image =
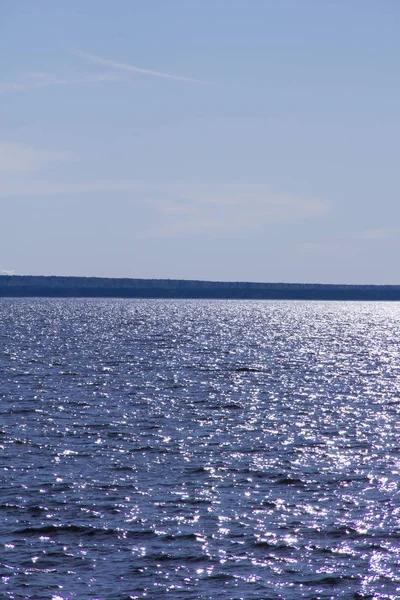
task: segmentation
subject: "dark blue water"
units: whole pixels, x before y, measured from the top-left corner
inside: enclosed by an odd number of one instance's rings
[[[100,600],[149,599],[255,599],[400,598],[400,304],[225,301],[173,301],[0,299],[0,597],[5,599]]]

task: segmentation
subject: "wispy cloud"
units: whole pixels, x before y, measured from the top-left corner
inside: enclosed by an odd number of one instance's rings
[[[122,63],[109,58],[105,58],[82,51],[78,49],[74,49],[71,53],[87,61],[106,68],[108,70],[98,73],[88,73],[74,77],[45,72],[33,72],[22,74],[12,80],[6,81],[0,81],[0,94],[26,92],[43,88],[55,86],[75,86],[93,84],[98,84],[108,82],[117,82],[132,83],[137,75],[144,75],[200,84],[206,84],[211,83],[196,78],[184,76],[148,69],[125,63]]]
[[[398,237],[400,233],[400,228],[381,228],[379,229],[371,229],[353,232],[348,232],[343,234],[342,238],[349,240],[385,240],[390,239],[394,237]]]
[[[334,239],[330,240],[318,242],[304,242],[297,245],[296,252],[300,257],[303,253],[306,257],[315,256],[337,259],[347,263],[353,262],[354,258],[358,256],[359,249],[353,246],[349,243],[345,244]]]
[[[73,52],[74,54],[99,65],[119,70],[127,71],[140,74],[187,82],[205,84],[209,83],[209,82],[190,77],[177,75],[148,69],[129,64],[116,61],[112,59],[100,57],[74,48]]]
[[[0,82],[0,94],[2,94],[10,92],[22,92],[27,90],[28,88],[26,84],[25,83],[9,82]]]
[[[28,74],[29,79],[34,81],[36,86],[63,85],[72,85],[113,81],[122,81],[121,77],[115,74],[115,72],[107,72],[91,74],[87,74],[81,77],[73,78],[61,77],[51,73],[34,72]],[[123,81],[127,81],[126,77]]]
[[[63,153],[38,149],[31,146],[0,141],[0,171],[9,177],[3,176],[0,181],[0,199],[15,197],[36,198],[67,196],[106,194],[115,201],[128,199],[138,205],[147,206],[147,211],[151,211],[153,224],[149,230],[143,232],[144,237],[195,234],[238,235],[259,230],[271,224],[286,221],[294,221],[322,216],[329,210],[329,206],[320,199],[298,197],[271,193],[265,185],[223,184],[214,183],[206,184],[194,181],[182,183],[166,182],[157,184],[145,181],[88,179],[71,181],[57,179],[47,173],[44,179],[38,177],[39,171],[49,167],[54,163],[75,158]],[[31,177],[16,177],[15,174],[29,171],[37,173]]]
[[[365,255],[365,252],[375,252],[380,248],[387,248],[387,244],[392,244],[400,239],[400,228],[381,228],[379,229],[368,229],[357,231],[338,233],[322,240],[309,241],[298,245],[298,249],[300,253],[313,254],[317,253],[321,256],[340,259],[348,263]]]
[[[272,194],[264,187],[227,186],[223,187],[214,186],[204,189],[201,184],[194,182],[185,186],[169,183],[155,185],[150,183],[125,180],[108,181],[100,180],[92,181],[68,182],[45,180],[3,180],[0,184],[0,198],[23,196],[29,198],[86,195],[109,193],[114,202],[129,197],[132,202],[147,206],[153,215],[153,226],[142,234],[146,237],[155,236],[171,236],[185,234],[196,234],[237,235],[259,230],[274,223],[323,217],[329,210],[329,206],[321,200]]]
[[[124,77],[114,71],[112,72],[92,73],[79,77],[65,77],[50,73],[27,73],[20,77],[18,81],[0,82],[0,94],[15,92],[24,92],[54,86],[71,86],[94,84],[108,82],[130,82],[134,79],[131,77]]]
[[[60,152],[37,149],[27,145],[8,142],[0,141],[0,173],[18,173],[36,170],[48,164],[67,159],[68,155]]]
[[[22,181],[18,180],[6,181],[4,180],[0,182],[0,197],[14,197],[23,196],[33,198],[51,196],[55,197],[69,195],[73,196],[87,194],[87,195],[105,192],[127,194],[136,194],[143,191],[143,187],[139,186],[134,182],[106,181],[87,181],[69,182],[45,180]]]
[[[208,233],[220,235],[238,235],[259,230],[268,225],[284,221],[293,221],[322,216],[329,211],[329,206],[321,200],[317,199],[286,196],[271,193],[265,186],[236,186],[229,185],[206,190],[196,190],[196,186],[184,193],[183,190],[173,199],[173,187],[169,192],[167,201],[157,198],[154,202],[163,217],[162,226],[152,231],[153,234],[169,236],[179,233],[194,234]]]

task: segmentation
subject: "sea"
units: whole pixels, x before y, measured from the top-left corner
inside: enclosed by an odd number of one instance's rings
[[[6,600],[98,600],[167,599],[198,600],[399,599],[400,587],[400,303],[277,301],[0,298],[0,598]]]

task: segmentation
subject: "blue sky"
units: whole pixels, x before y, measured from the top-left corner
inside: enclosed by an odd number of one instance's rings
[[[229,280],[354,283],[400,283],[398,260],[400,249],[400,183],[398,163],[400,154],[400,5],[397,0],[136,0],[99,1],[3,0],[0,4],[0,213],[1,217],[0,270],[24,274],[40,274]]]

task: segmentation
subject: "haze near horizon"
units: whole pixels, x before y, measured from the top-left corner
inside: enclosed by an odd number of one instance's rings
[[[236,281],[399,284],[397,259],[400,249],[400,210],[397,165],[400,147],[399,4],[393,0],[350,2],[236,0],[202,1],[120,0],[114,3],[71,0],[65,3],[4,0],[0,9],[1,80],[0,201],[2,232],[0,239],[0,273]]]

